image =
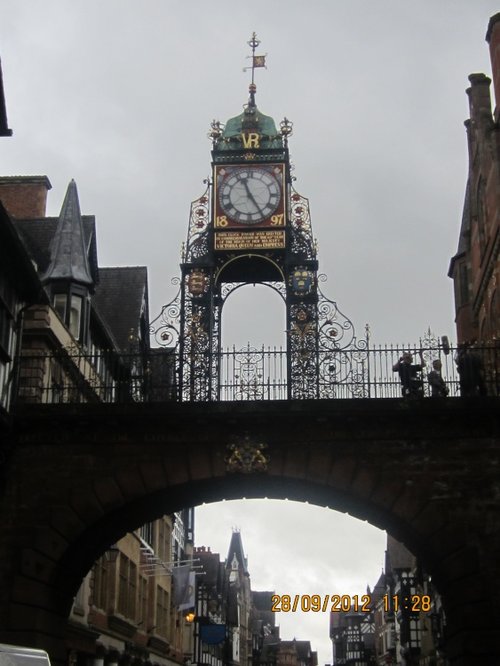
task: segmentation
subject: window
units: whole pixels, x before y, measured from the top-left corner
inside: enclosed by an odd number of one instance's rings
[[[94,569],[93,603],[96,607],[107,611],[108,599],[109,571],[109,564],[102,556],[96,563]]]
[[[157,585],[156,614],[156,630],[158,634],[167,637],[168,635],[169,609],[169,596],[167,591]]]
[[[154,549],[154,522],[150,522],[143,525],[140,529],[140,536],[144,541],[144,542],[150,546]]]
[[[128,558],[120,552],[119,576],[117,609],[119,613],[128,618],[135,620],[136,610],[137,574],[137,566]]]
[[[80,339],[81,324],[82,306],[82,296],[72,295],[71,298],[71,302],[69,324],[69,328],[70,332],[75,339],[78,340]]]
[[[415,648],[420,647],[420,634],[419,619],[410,619],[409,623],[410,637],[410,647]]]
[[[157,522],[158,528],[158,534],[157,551],[158,557],[162,560],[166,562],[172,560],[170,549],[170,528],[164,517]]]
[[[139,613],[138,621],[142,623],[141,627],[146,627],[147,623],[147,617],[148,595],[148,582],[146,576],[140,576],[139,579],[138,595],[139,595],[138,605],[138,609]]]
[[[84,602],[86,586],[85,583],[86,583],[85,578],[81,585],[74,599],[73,605],[72,612],[78,615],[84,615]]]
[[[68,328],[72,336],[77,340],[79,340],[81,336],[81,327],[83,304],[83,300],[82,296],[74,294],[69,295],[66,293],[56,293],[53,297],[53,305],[54,309],[62,321]],[[68,309],[68,301],[69,303],[69,312]]]
[[[53,301],[53,305],[54,309],[64,323],[66,319],[67,294],[63,293],[58,294],[54,294]]]

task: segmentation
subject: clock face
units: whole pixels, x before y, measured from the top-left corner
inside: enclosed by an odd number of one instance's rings
[[[281,189],[280,182],[271,171],[260,167],[236,167],[229,170],[219,186],[219,204],[221,208],[228,217],[240,223],[249,225],[258,223],[270,217],[277,209],[281,200]]]

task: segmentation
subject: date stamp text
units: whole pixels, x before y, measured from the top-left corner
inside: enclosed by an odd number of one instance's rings
[[[411,613],[430,612],[432,603],[430,595],[421,594],[413,594],[409,596],[393,595],[384,595],[376,600],[370,594],[360,595],[315,594],[309,595],[300,594],[290,595],[285,594],[281,595],[272,595],[271,602],[271,612],[345,612],[352,611],[369,613],[378,605],[385,612],[397,612],[401,610]]]

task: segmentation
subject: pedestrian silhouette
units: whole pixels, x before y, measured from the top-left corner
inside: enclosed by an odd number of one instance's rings
[[[421,374],[423,368],[425,365],[421,350],[419,353],[421,358],[421,364],[413,364],[413,358],[410,351],[403,353],[399,360],[393,366],[393,371],[398,372],[402,388],[403,397],[419,397],[423,396],[423,382]]]
[[[427,377],[429,385],[431,389],[431,397],[445,397],[449,394],[449,390],[441,374],[442,366],[441,360],[435,359],[432,363],[432,370],[428,373]]]
[[[467,397],[480,395],[485,397],[486,391],[482,361],[478,352],[470,347],[469,343],[463,343],[458,346],[455,357],[459,378],[461,396]]]

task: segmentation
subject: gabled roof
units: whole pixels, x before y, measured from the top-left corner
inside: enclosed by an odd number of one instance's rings
[[[248,564],[247,559],[244,554],[243,549],[241,535],[240,531],[233,531],[231,539],[227,558],[226,563],[226,567],[231,568],[231,564],[235,555],[238,562],[243,573],[248,574]]]
[[[279,647],[280,651],[283,650],[295,650],[298,656],[301,661],[307,661],[315,654],[311,648],[311,644],[309,640],[298,640],[294,638],[293,640],[282,640]]]
[[[382,571],[378,580],[373,589],[373,591],[371,594],[373,601],[378,601],[386,592],[387,578],[386,574]]]
[[[95,292],[92,301],[92,308],[97,321],[112,344],[122,351],[130,351],[130,333],[133,328],[134,337],[138,335],[138,327],[142,314],[146,324],[149,316],[148,309],[147,268],[142,266],[126,267],[98,268],[95,220],[94,216],[81,216],[75,182],[71,180],[59,217],[47,217],[36,219],[16,219],[11,224],[22,243],[27,262],[31,259],[44,283],[54,280],[69,280],[95,287]],[[142,340],[143,344],[148,344],[148,340]]]
[[[41,279],[45,282],[56,280],[66,280],[89,286],[93,285],[93,280],[89,264],[77,189],[75,181],[71,180],[68,186],[55,231],[50,244],[50,264]]]
[[[148,301],[147,280],[147,268],[143,266],[127,267],[99,268],[99,282],[94,295],[93,302],[100,316],[107,324],[120,350],[125,352],[131,349],[130,335],[132,330],[134,337],[138,334],[137,328],[142,313],[148,323],[147,305]]]

